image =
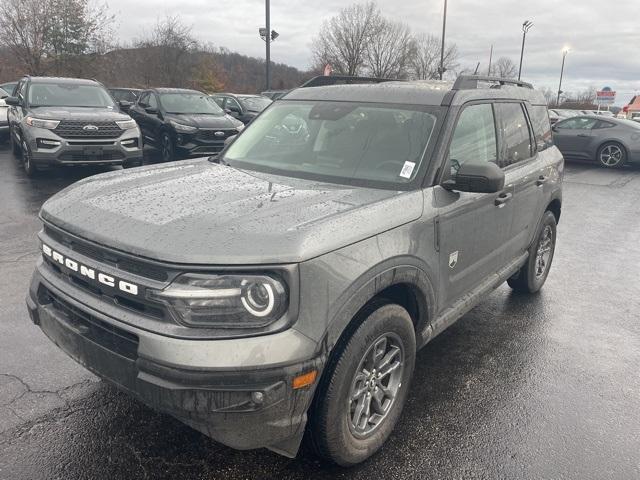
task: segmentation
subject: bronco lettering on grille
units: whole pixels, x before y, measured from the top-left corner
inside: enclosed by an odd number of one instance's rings
[[[138,295],[139,289],[137,285],[121,280],[87,266],[83,265],[72,259],[65,256],[43,243],[42,248],[44,255],[50,258],[55,262],[82,276],[98,282],[109,287],[116,288],[126,293],[133,295]]]

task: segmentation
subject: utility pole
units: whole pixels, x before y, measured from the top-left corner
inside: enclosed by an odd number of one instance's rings
[[[266,10],[265,14],[266,18],[266,31],[267,33],[265,37],[266,47],[266,86],[265,90],[270,90],[270,47],[271,39],[270,16],[270,0],[265,0],[265,4]]]
[[[490,50],[490,54],[488,66],[487,76],[491,76],[492,57],[493,53],[493,45],[492,43]]]
[[[523,34],[521,52],[519,69],[518,76],[518,81],[520,81],[521,77],[522,66],[526,35],[529,30],[533,25],[533,22],[527,20],[522,24]]]
[[[565,63],[566,56],[570,49],[566,46],[563,50],[562,63],[559,85],[557,95],[556,107],[559,107],[560,103],[560,96],[562,92],[561,88],[562,86],[563,75]]]
[[[444,6],[443,23],[442,32],[441,55],[439,73],[440,80],[444,79],[443,78],[444,68],[444,61],[445,39],[446,27],[447,5],[447,0],[444,0]]]

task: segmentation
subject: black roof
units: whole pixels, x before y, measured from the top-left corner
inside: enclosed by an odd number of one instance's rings
[[[205,93],[195,90],[191,89],[177,88],[170,88],[163,87],[159,88],[151,88],[144,90],[147,91],[152,91],[159,94],[167,93],[171,94],[172,93],[176,94],[179,93],[190,93],[203,94]]]
[[[32,76],[27,77],[31,83],[61,83],[83,85],[102,85],[97,80],[63,77]]]
[[[221,95],[233,97],[248,98],[259,98],[264,97],[264,95],[256,94],[241,94],[222,92],[216,92],[210,95],[214,96],[217,95]]]

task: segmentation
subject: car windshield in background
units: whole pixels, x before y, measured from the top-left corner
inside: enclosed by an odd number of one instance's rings
[[[411,182],[417,174],[426,148],[431,138],[438,112],[438,107],[406,107],[348,102],[336,102],[278,101],[252,123],[250,127],[231,145],[224,156],[223,161],[237,167],[277,174],[338,183],[387,187],[396,187]]]
[[[125,101],[135,103],[137,99],[137,95],[135,92],[127,90],[112,90],[111,92],[116,101]]]
[[[164,108],[168,113],[175,114],[197,114],[220,115],[224,115],[224,111],[216,104],[214,100],[204,94],[194,93],[164,93],[160,95],[160,100]]]
[[[28,101],[31,107],[52,106],[77,107],[98,108],[114,108],[115,105],[113,100],[104,88],[94,85],[90,85],[43,83],[32,83],[29,89]]]
[[[273,102],[271,99],[264,97],[239,97],[240,101],[247,110],[255,112],[260,112],[263,110]]]
[[[0,88],[0,98],[6,97],[10,95],[4,90],[5,89]]]

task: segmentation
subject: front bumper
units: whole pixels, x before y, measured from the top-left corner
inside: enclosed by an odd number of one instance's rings
[[[45,266],[40,262],[34,275],[27,300],[27,306],[32,320],[59,347],[75,360],[97,375],[121,388],[153,408],[171,415],[225,445],[241,450],[265,447],[291,457],[296,455],[306,424],[306,413],[313,396],[315,385],[294,390],[291,383],[295,376],[313,370],[322,371],[323,357],[314,357],[284,365],[271,364],[270,345],[288,345],[299,353],[301,342],[309,342],[305,347],[313,350],[312,342],[291,329],[273,335],[231,340],[189,340],[167,337],[129,326],[111,318],[79,300],[87,300],[70,286],[64,285],[64,291],[55,286],[55,277],[47,275]],[[248,357],[254,360],[254,366],[246,366]]]
[[[200,129],[197,133],[189,134],[179,133],[175,135],[175,147],[178,154],[185,157],[196,156],[216,155],[224,149],[226,139],[239,133],[236,129],[230,129],[226,128],[220,129],[215,129]]]
[[[32,154],[32,160],[35,165],[40,166],[73,165],[122,165],[128,163],[139,163],[143,158],[142,142],[139,130],[137,128],[124,131],[119,138],[64,138],[59,136],[52,130],[36,128],[31,127],[25,130],[26,139]],[[45,148],[43,141],[58,141],[58,145]],[[128,146],[133,140],[137,140],[134,146]]]

